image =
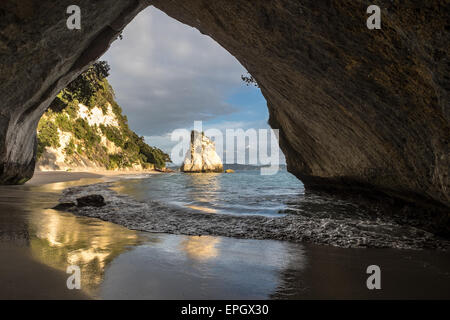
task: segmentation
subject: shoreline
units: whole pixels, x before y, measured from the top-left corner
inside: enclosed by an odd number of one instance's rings
[[[74,172],[48,172],[36,174],[30,186],[0,186],[0,216],[3,222],[0,228],[0,299],[227,299],[253,299],[360,298],[368,299],[385,298],[448,298],[448,261],[446,253],[438,250],[346,249],[325,245],[284,241],[241,239],[224,236],[194,236],[134,231],[118,224],[57,211],[49,208],[57,204],[62,191],[77,185],[95,189],[96,183],[106,180],[116,183],[122,178],[133,177],[129,171],[103,175],[98,173]],[[367,266],[375,261],[383,266],[386,283],[398,283],[397,287],[387,286],[377,296],[364,288],[360,278],[361,266]],[[66,281],[69,275],[65,272],[68,265],[79,264],[82,271],[82,291],[66,289]],[[411,291],[410,278],[415,278],[415,285]],[[117,212],[125,216],[127,212],[116,207]],[[337,290],[329,291],[330,282]],[[143,176],[143,172],[136,172],[135,177]],[[333,266],[332,272],[327,268]]]
[[[279,217],[270,217],[259,215],[207,214],[191,208],[174,206],[155,200],[140,201],[127,194],[123,194],[115,191],[111,182],[101,182],[88,185],[70,187],[63,190],[59,203],[69,204],[63,210],[79,216],[95,218],[122,226],[130,230],[154,233],[163,233],[190,236],[219,236],[237,239],[272,240],[284,241],[292,243],[307,243],[344,248],[384,248],[417,250],[428,249],[442,251],[447,251],[450,247],[450,242],[435,235],[413,226],[399,224],[388,218],[382,219],[367,214],[349,219],[336,219],[332,217],[325,217],[296,214],[289,214]],[[75,206],[76,198],[96,194],[104,197],[106,205],[101,207],[79,207]]]
[[[36,239],[36,234],[31,234],[27,227],[20,227],[29,225],[30,216],[38,216],[38,221],[45,220],[50,206],[56,205],[64,189],[75,184],[89,185],[105,181],[114,181],[118,179],[143,175],[160,174],[156,171],[108,171],[104,170],[88,171],[40,171],[36,170],[32,178],[23,185],[9,186],[0,186],[0,211],[3,224],[0,229],[0,288],[0,299],[38,299],[69,299],[83,300],[98,299],[87,290],[67,290],[66,283],[68,275],[65,271],[44,262],[36,258],[36,253],[32,239]],[[58,219],[63,219],[64,215],[57,214]],[[122,227],[116,226],[119,233]],[[45,290],[41,288],[51,288]]]
[[[100,208],[84,208],[70,207],[62,210],[80,216],[91,217],[116,224],[131,230],[144,232],[194,236],[199,235],[222,236],[239,239],[276,240],[297,243],[310,243],[345,248],[387,248],[420,250],[425,249],[431,249],[447,251],[450,246],[448,241],[435,235],[416,228],[409,228],[409,235],[406,239],[383,237],[380,232],[371,229],[381,228],[388,230],[393,227],[401,231],[408,225],[398,225],[388,219],[383,223],[370,226],[371,222],[363,221],[364,226],[361,230],[352,226],[353,222],[336,226],[339,221],[318,219],[289,214],[284,217],[270,218],[258,215],[252,216],[239,216],[223,214],[207,216],[193,209],[185,208],[175,208],[156,201],[141,202],[128,195],[121,194],[110,189],[110,183],[123,179],[132,178],[143,178],[151,175],[164,173],[156,170],[131,170],[123,171],[92,170],[88,171],[36,171],[33,177],[25,184],[31,186],[40,186],[53,183],[85,181],[81,184],[70,184],[59,190],[59,202],[74,202],[75,197],[90,194],[103,194],[108,205]],[[132,214],[139,216],[140,223],[128,221],[121,216],[114,215],[118,208],[125,210],[129,206],[134,208]],[[353,237],[345,236],[349,228],[352,230]],[[147,222],[142,225],[143,220]]]
[[[83,179],[98,179],[110,177],[119,177],[146,175],[159,174],[164,173],[159,171],[153,170],[139,170],[119,171],[97,170],[75,171],[60,171],[56,170],[52,171],[44,171],[36,170],[32,178],[25,183],[24,185],[37,186],[54,183],[62,182],[77,181]]]

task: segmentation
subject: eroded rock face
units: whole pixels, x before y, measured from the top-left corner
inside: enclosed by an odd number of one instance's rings
[[[35,165],[36,133],[37,123],[56,94],[102,54],[119,34],[123,27],[130,22],[135,15],[147,5],[142,1],[126,0],[118,1],[111,5],[111,1],[105,0],[94,1],[86,0],[76,1],[82,9],[82,30],[69,30],[66,25],[66,19],[70,16],[66,12],[68,6],[74,3],[68,0],[56,1],[6,0],[0,2],[0,171],[0,184],[14,184],[26,182],[33,174]]]
[[[281,146],[287,158],[288,170],[298,176],[308,188],[353,189],[371,192],[378,191],[414,202],[449,204],[448,162],[449,120],[449,27],[447,15],[449,7],[440,1],[421,2],[407,1],[381,1],[377,3],[382,9],[382,30],[367,30],[366,23],[368,1],[282,1],[162,1],[156,1],[158,7],[170,15],[197,28],[212,37],[238,58],[257,80],[268,103],[271,127],[280,129]]]
[[[88,64],[104,51],[126,23],[149,2],[171,16],[211,36],[238,59],[257,80],[268,103],[271,127],[280,129],[280,144],[286,156],[289,170],[302,180],[308,188],[378,192],[409,201],[447,210],[450,204],[448,143],[450,136],[449,124],[450,84],[448,2],[435,0],[425,2],[380,0],[376,3],[382,8],[382,30],[367,30],[366,23],[368,1],[336,0],[332,1],[296,0],[253,1],[241,0],[183,0],[125,1],[77,1],[87,14],[81,33],[65,29],[65,9],[71,1],[6,1],[1,2],[0,36],[0,181],[17,183],[31,175],[33,166],[34,130],[38,119],[56,93]]]
[[[212,141],[202,133],[196,131],[192,131],[191,134],[190,149],[187,153],[184,161],[179,171],[191,173],[223,172],[223,165],[221,160],[216,151],[214,142]]]

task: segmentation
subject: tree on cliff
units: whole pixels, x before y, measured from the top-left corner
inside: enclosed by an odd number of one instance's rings
[[[71,101],[76,100],[88,106],[90,99],[94,96],[96,92],[102,88],[102,80],[109,76],[110,66],[106,61],[97,61],[68,85],[63,91],[63,96],[66,100]]]
[[[169,156],[161,150],[146,144],[143,137],[139,136],[129,128],[127,119],[122,110],[115,100],[115,94],[107,79],[110,68],[106,61],[97,61],[60,92],[40,121],[38,127],[38,160],[47,148],[59,148],[60,132],[68,133],[72,138],[69,144],[62,146],[69,162],[74,159],[79,162],[79,158],[86,158],[100,164],[109,169],[131,167],[136,164],[140,164],[146,169],[150,163],[157,168],[164,168],[167,162],[171,162]],[[117,124],[97,123],[92,125],[79,113],[80,103],[89,109],[99,108],[103,111],[103,115],[109,114],[109,117],[113,117]],[[117,151],[109,151],[103,141],[107,141],[116,146]]]
[[[259,86],[256,80],[253,76],[248,73],[248,75],[241,75],[241,80],[245,82],[247,86],[254,85],[254,86],[259,88]]]
[[[138,146],[139,146],[140,152],[141,154],[145,155],[146,158],[148,162],[155,164],[155,167],[159,168],[163,168],[166,166],[166,162],[171,162],[170,156],[158,148],[149,146],[144,140],[144,137],[140,137],[135,140]]]

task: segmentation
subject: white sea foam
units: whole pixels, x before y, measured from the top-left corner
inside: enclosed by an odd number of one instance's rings
[[[323,212],[300,209],[294,214],[288,214],[278,217],[218,214],[207,213],[187,208],[181,208],[157,201],[138,201],[129,196],[117,193],[110,188],[114,183],[103,183],[70,188],[63,192],[60,202],[75,202],[78,197],[93,194],[100,194],[105,198],[107,205],[99,208],[89,207],[80,208],[75,206],[67,210],[75,214],[92,217],[118,224],[131,229],[152,232],[191,235],[209,235],[255,239],[269,239],[296,242],[310,242],[348,248],[353,247],[383,247],[405,249],[436,248],[441,249],[449,248],[449,242],[437,239],[433,234],[411,226],[404,226],[392,221],[378,217],[370,217],[362,212],[356,212],[351,216],[343,214],[330,215],[330,204],[320,197],[314,200],[315,206],[323,206]]]

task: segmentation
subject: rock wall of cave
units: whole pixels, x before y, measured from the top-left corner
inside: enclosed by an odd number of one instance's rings
[[[67,7],[74,3],[69,0],[52,1],[16,0],[5,0],[0,2],[0,172],[0,184],[10,184],[25,183],[33,174],[35,166],[36,142],[36,128],[40,118],[58,92],[106,51],[112,41],[116,39],[123,27],[131,21],[137,13],[147,6],[146,2],[129,0],[115,1],[113,6],[108,0],[91,1],[85,0],[76,2],[82,9],[81,14],[82,30],[68,30],[66,23],[69,14],[66,13]]]
[[[84,12],[81,32],[67,31],[65,9],[71,1],[6,1],[0,3],[0,178],[1,183],[19,183],[31,177],[33,165],[34,129],[39,118],[54,95],[89,63],[97,58],[130,20],[147,5],[152,4],[176,19],[192,26],[213,38],[237,58],[257,80],[268,103],[271,127],[280,129],[280,144],[287,158],[288,170],[298,177],[310,188],[378,192],[409,201],[449,209],[449,103],[450,72],[449,47],[450,29],[448,20],[449,2],[440,0],[420,1],[381,0],[376,3],[382,8],[382,30],[368,30],[366,25],[368,1],[356,0],[319,1],[315,0],[222,0],[84,1],[77,1]]]

